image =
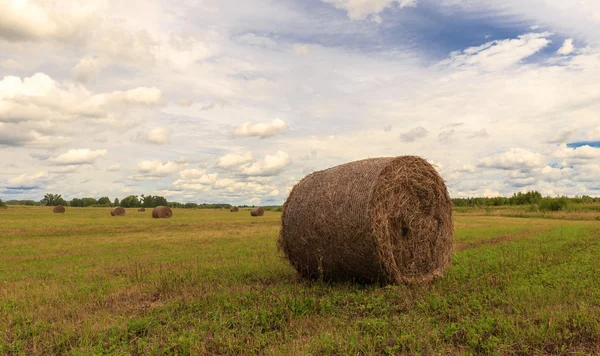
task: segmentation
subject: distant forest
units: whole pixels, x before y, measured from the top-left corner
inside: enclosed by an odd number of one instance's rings
[[[162,205],[174,208],[199,209],[230,209],[233,205],[225,203],[190,203],[168,202],[163,196],[143,195],[139,196],[131,195],[120,200],[116,198],[112,201],[108,197],[94,198],[90,197],[74,198],[70,201],[64,200],[60,194],[46,194],[41,201],[27,200],[8,200],[3,204],[10,205],[43,206],[53,206],[60,205],[76,207],[113,207],[118,206],[126,208],[136,208],[140,207],[151,208]],[[547,210],[554,211],[565,210],[569,204],[587,204],[600,203],[600,197],[591,197],[586,195],[571,197],[543,197],[540,192],[533,190],[532,191],[515,193],[510,197],[485,197],[453,198],[452,201],[455,207],[490,207],[531,205],[543,211]],[[263,206],[269,210],[281,210],[281,206]],[[255,206],[240,205],[239,208],[250,208]]]

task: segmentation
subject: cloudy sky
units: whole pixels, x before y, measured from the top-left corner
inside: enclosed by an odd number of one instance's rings
[[[85,196],[119,198],[132,194],[158,194],[175,201],[226,202],[237,204],[282,204],[291,186],[308,173],[353,160],[380,156],[419,155],[434,163],[447,182],[453,197],[506,195],[534,188],[548,195],[600,195],[600,2],[596,0],[193,0],[178,1],[106,0],[0,0],[0,199],[41,199],[45,193],[60,193],[67,199]]]

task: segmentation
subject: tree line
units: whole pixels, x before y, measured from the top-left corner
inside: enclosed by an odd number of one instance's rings
[[[570,197],[565,196],[555,197],[543,197],[540,192],[533,190],[531,191],[514,193],[511,197],[483,197],[461,198],[454,198],[452,201],[455,207],[486,207],[509,206],[516,206],[529,205],[538,207],[541,211],[556,211],[565,210],[569,204],[585,204],[600,203],[600,197],[593,197],[585,195]]]

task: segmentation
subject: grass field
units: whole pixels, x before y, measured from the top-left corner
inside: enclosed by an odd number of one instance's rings
[[[220,210],[175,210],[172,220],[153,220],[149,210],[142,214],[129,208],[126,217],[111,217],[107,208],[69,208],[65,215],[53,214],[49,208],[12,207],[0,211],[0,339],[0,354],[112,354],[316,354],[596,354],[600,352],[600,222],[491,216],[457,213],[453,263],[444,278],[426,286],[383,286],[299,280],[292,268],[278,254],[275,244],[280,224],[280,213],[267,211],[263,218],[251,218],[247,210],[236,213]]]

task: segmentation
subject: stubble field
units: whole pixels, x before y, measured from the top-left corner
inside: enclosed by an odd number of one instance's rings
[[[152,220],[150,209],[143,214],[129,208],[125,217],[111,217],[107,208],[68,208],[64,215],[53,214],[51,208],[11,207],[0,213],[0,354],[144,354],[316,354],[596,354],[600,352],[600,221],[524,218],[462,213],[455,214],[456,230],[452,265],[443,278],[425,286],[386,286],[301,280],[277,251],[276,241],[280,225],[280,213],[267,211],[264,217],[252,218],[246,209],[234,214],[224,210],[174,210],[173,219]]]

